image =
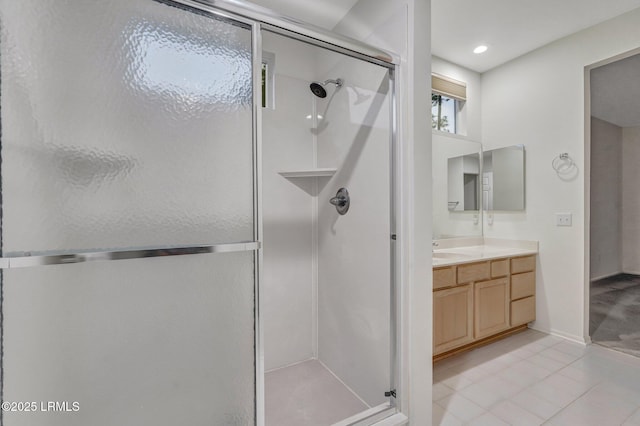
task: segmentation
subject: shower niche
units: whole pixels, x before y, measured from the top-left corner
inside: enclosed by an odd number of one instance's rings
[[[260,294],[264,353],[266,425],[271,426],[348,424],[394,406],[395,402],[388,392],[394,389],[392,299],[392,179],[391,156],[392,149],[390,72],[387,68],[324,49],[274,33],[262,31],[263,49],[274,60],[270,68],[273,98],[271,108],[262,108],[263,257]],[[336,211],[336,192],[347,187],[351,204],[343,216]]]

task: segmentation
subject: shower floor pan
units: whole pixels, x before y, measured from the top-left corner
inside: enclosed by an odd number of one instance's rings
[[[265,376],[265,396],[266,426],[328,426],[361,412],[370,408],[361,399],[330,372],[323,364],[316,360],[310,360],[268,372]]]

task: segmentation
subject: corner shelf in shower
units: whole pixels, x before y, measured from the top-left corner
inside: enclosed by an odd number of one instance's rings
[[[282,171],[277,173],[286,178],[296,178],[319,177],[330,177],[334,175],[337,169],[333,168],[316,168],[312,169],[301,170],[289,171]]]

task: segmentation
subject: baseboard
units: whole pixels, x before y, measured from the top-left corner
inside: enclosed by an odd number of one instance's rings
[[[517,333],[523,332],[527,329],[527,325],[523,324],[504,331],[475,341],[462,346],[451,349],[433,356],[433,363],[440,361],[458,354],[466,352],[489,344],[507,337]]]
[[[590,281],[596,281],[612,277],[618,275],[623,274],[628,272],[620,271],[618,272],[612,273],[590,278]]]
[[[587,338],[575,335],[558,330],[553,329],[549,330],[550,329],[544,329],[533,326],[528,327],[537,331],[555,336],[569,341],[583,345],[588,345],[590,342],[590,338]]]
[[[318,360],[316,359],[318,358],[312,357],[306,359],[290,363],[291,364],[281,365],[283,366],[274,367],[264,372],[266,374],[279,370],[297,365],[310,361]]]

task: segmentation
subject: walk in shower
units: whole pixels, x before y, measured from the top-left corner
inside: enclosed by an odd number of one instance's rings
[[[16,406],[2,412],[2,425],[279,425],[368,424],[395,413],[397,397],[394,185],[395,140],[394,69],[391,56],[363,44],[297,24],[242,3],[143,0],[90,2],[46,0],[0,1],[2,285],[2,400]]]
[[[273,426],[329,424],[390,402],[390,397],[384,393],[393,390],[391,371],[391,261],[392,256],[391,163],[392,142],[390,125],[392,112],[390,72],[386,68],[266,31],[262,36],[264,56],[271,59],[267,67],[270,98],[263,110],[263,207],[264,229],[263,306],[266,414],[267,425]]]

